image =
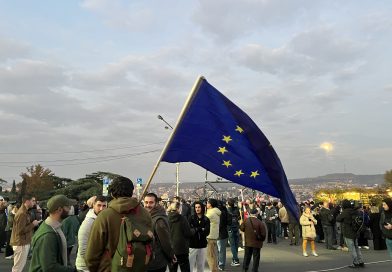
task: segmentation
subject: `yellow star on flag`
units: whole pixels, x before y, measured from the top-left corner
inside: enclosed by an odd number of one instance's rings
[[[237,125],[236,129],[234,130],[240,133],[243,133],[244,130],[239,126]]]
[[[231,136],[227,136],[223,135],[223,139],[221,139],[227,143],[230,143],[228,142],[232,141]]]
[[[226,150],[226,147],[219,147],[219,150],[216,152],[222,153],[223,156],[225,152],[228,152],[228,150]]]
[[[227,161],[223,160],[223,164],[221,164],[227,167],[227,168],[233,165],[231,164],[230,160]]]
[[[251,173],[250,177],[256,178],[259,174],[260,175],[258,172],[258,170],[254,171],[251,171]]]
[[[238,170],[240,171],[236,171],[234,175],[239,177],[244,174],[242,171],[243,170]]]

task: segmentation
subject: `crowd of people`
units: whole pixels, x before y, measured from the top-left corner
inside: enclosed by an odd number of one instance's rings
[[[349,267],[356,268],[365,266],[361,250],[369,250],[368,240],[373,240],[373,250],[387,249],[392,259],[392,200],[388,198],[384,199],[381,207],[374,206],[366,207],[355,201],[345,200],[338,204],[325,201],[321,203],[307,201],[298,205],[298,214],[293,215],[278,201],[259,202],[250,200],[242,201],[235,199],[222,200],[212,199],[200,200],[190,203],[177,196],[168,202],[161,199],[153,192],[147,193],[141,201],[133,197],[134,187],[132,181],[125,177],[118,176],[114,178],[109,188],[110,197],[93,196],[81,206],[63,195],[55,195],[47,201],[45,209],[41,208],[34,196],[28,195],[23,196],[21,204],[9,203],[9,198],[0,199],[0,250],[5,249],[5,258],[13,260],[12,272],[21,272],[30,258],[29,271],[147,271],[151,272],[178,271],[203,271],[206,263],[211,271],[225,271],[230,266],[242,266],[242,271],[258,271],[260,262],[261,250],[265,241],[273,245],[286,240],[294,251],[302,243],[302,253],[304,257],[319,256],[316,246],[324,246],[329,250],[338,250],[351,251],[352,262]],[[232,259],[227,261],[225,249],[230,246]],[[242,265],[240,264],[239,251],[243,251],[244,256]],[[76,260],[70,257],[73,251],[76,255]]]

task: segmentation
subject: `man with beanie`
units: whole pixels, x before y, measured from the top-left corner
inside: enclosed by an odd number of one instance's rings
[[[266,228],[263,222],[257,218],[258,210],[254,208],[250,210],[250,216],[241,224],[240,228],[245,234],[245,252],[243,264],[243,271],[248,271],[250,261],[253,255],[253,263],[252,272],[257,272],[258,270],[260,259],[260,252],[263,245],[263,241],[265,240],[266,236]]]
[[[390,257],[392,258],[392,200],[391,198],[388,198],[384,199],[382,204],[383,210],[380,217],[380,227],[385,238],[385,240]]]
[[[219,231],[220,219],[221,211],[217,208],[218,204],[217,199],[209,199],[207,203],[207,211],[206,215],[210,222],[210,232],[207,238],[207,261],[211,272],[215,272],[218,271],[217,262],[218,264],[218,256],[217,241],[219,237]]]
[[[353,264],[348,267],[353,268],[364,267],[364,263],[361,251],[358,245],[358,238],[359,234],[353,229],[352,224],[353,216],[357,215],[360,212],[356,209],[355,209],[349,200],[345,199],[342,203],[342,209],[343,209],[342,213],[337,216],[336,221],[342,223],[342,228],[344,240],[352,255]]]
[[[47,207],[49,214],[48,218],[42,223],[34,235],[32,242],[32,258],[29,271],[31,272],[46,271],[67,272],[76,271],[75,268],[68,266],[67,257],[67,245],[65,236],[61,228],[62,224],[61,223],[68,215],[72,203],[65,195],[56,195],[49,199],[47,203]]]
[[[34,228],[40,223],[36,220],[32,221],[29,214],[28,210],[35,205],[33,196],[27,195],[22,198],[22,204],[20,208],[16,214],[14,218],[13,227],[11,235],[10,243],[13,247],[14,255],[14,264],[12,268],[12,272],[22,272],[27,260]]]
[[[138,222],[139,227],[144,225],[145,229],[152,230],[152,224],[151,217],[147,210],[142,207],[137,199],[132,197],[134,189],[132,181],[128,178],[121,176],[116,176],[113,180],[109,187],[109,193],[114,198],[109,204],[108,208],[100,212],[93,224],[89,238],[85,259],[89,271],[111,271],[112,266],[119,266],[120,263],[111,262],[115,255],[120,236],[120,227],[124,216],[131,218]],[[129,271],[146,271],[146,260],[151,257],[146,247],[142,250],[139,246],[140,250],[134,251],[132,257],[132,263],[127,265],[133,266]],[[133,231],[140,234],[139,230],[136,229]],[[151,230],[151,239],[153,234]]]

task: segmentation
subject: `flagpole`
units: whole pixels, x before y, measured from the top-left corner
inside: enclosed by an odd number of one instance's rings
[[[151,182],[156,173],[157,170],[163,157],[171,143],[177,130],[178,126],[182,121],[194,97],[199,89],[202,82],[202,81],[206,79],[202,76],[199,76],[195,82],[187,99],[182,109],[176,124],[172,132],[155,165],[146,184],[141,195],[140,201],[143,199],[147,192]]]

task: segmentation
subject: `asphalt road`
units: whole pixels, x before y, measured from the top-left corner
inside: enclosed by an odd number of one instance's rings
[[[333,251],[324,249],[324,244],[315,244],[319,257],[310,256],[303,258],[301,246],[290,246],[288,240],[278,239],[278,244],[265,244],[261,252],[261,261],[259,271],[268,272],[298,272],[337,271],[341,272],[348,271],[362,271],[381,272],[392,271],[392,263],[386,250],[380,251],[375,251],[371,248],[370,250],[362,250],[366,266],[363,268],[354,269],[346,267],[351,264],[351,256],[349,252],[345,252],[338,250]],[[227,263],[225,271],[242,271],[242,260],[245,251],[239,252],[241,266],[237,267],[230,267],[231,255],[230,248],[227,248]],[[12,264],[12,260],[5,260],[2,254],[0,261],[0,272],[6,272],[11,271]],[[28,271],[28,263],[23,271]],[[207,265],[205,271],[209,271]]]

